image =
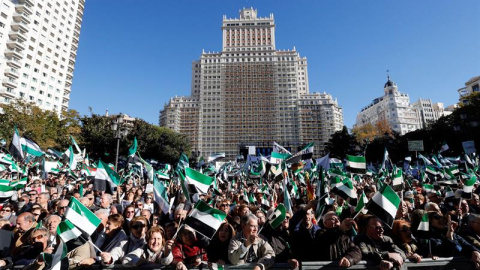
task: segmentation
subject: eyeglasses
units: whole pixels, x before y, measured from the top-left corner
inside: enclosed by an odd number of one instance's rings
[[[145,199],[152,199],[152,197],[148,197]]]
[[[2,209],[1,212],[11,212],[11,210],[9,209]]]
[[[36,196],[38,194],[29,194],[29,196]]]
[[[412,229],[409,227],[404,225],[403,227],[402,225],[401,231],[404,232],[408,232]]]
[[[227,204],[221,204],[220,207],[228,207],[231,205]]]
[[[135,213],[135,211],[127,211],[127,213]]]
[[[146,227],[146,225],[142,223],[143,224],[136,224],[132,226],[133,227],[131,228],[136,230],[141,229]]]

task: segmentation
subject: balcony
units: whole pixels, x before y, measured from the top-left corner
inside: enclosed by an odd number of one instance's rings
[[[3,88],[0,90],[0,94],[3,96],[9,96],[13,98],[17,97],[16,96],[16,92],[13,89],[9,88]]]
[[[19,74],[17,70],[15,69],[9,68],[7,68],[4,70],[4,74],[9,77],[12,78],[16,79],[19,78]]]
[[[15,40],[26,41],[27,39],[25,34],[19,31],[10,31],[9,34],[10,39]]]
[[[27,24],[29,24],[31,23],[31,19],[30,18],[27,14],[23,13],[14,13],[13,16],[14,21],[17,22],[23,21],[24,22]]]
[[[8,40],[7,42],[7,46],[11,49],[17,49],[21,51],[23,51],[25,49],[25,45],[21,42],[17,40]]]
[[[5,56],[8,57],[14,57],[18,59],[20,59],[24,57],[24,55],[20,50],[14,49],[6,49],[5,52]]]
[[[16,30],[15,31],[19,30],[23,32],[24,32],[24,33],[29,31],[29,29],[28,25],[22,22],[13,22],[11,25],[12,30]]]
[[[8,58],[6,59],[7,61],[7,65],[11,67],[17,68],[21,68],[21,64],[20,61],[14,58]]]
[[[18,85],[17,81],[13,79],[9,78],[4,78],[6,79],[3,79],[2,83],[5,87],[16,88]]]
[[[19,0],[19,3],[26,4],[31,7],[34,5],[34,1],[30,0]]]
[[[24,3],[21,3],[17,4],[15,8],[17,13],[21,13],[23,12],[29,15],[33,14],[32,13],[32,10],[30,6]]]

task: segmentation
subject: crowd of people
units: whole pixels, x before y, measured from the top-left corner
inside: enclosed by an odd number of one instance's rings
[[[329,192],[328,203],[319,215],[319,198],[309,199],[308,185],[293,174],[288,175],[298,188],[295,196],[291,198],[291,212],[287,211],[285,218],[279,226],[272,226],[270,218],[278,205],[286,203],[283,181],[265,175],[260,186],[258,178],[254,181],[239,175],[221,183],[207,194],[199,194],[198,199],[225,213],[227,217],[210,240],[183,222],[193,207],[191,200],[185,196],[175,176],[165,182],[169,198],[174,198],[169,212],[165,214],[156,202],[148,179],[133,177],[127,178],[112,194],[94,189],[93,180],[74,180],[66,174],[49,174],[48,179],[41,180],[36,172],[30,171],[27,186],[3,203],[0,212],[0,267],[7,268],[16,265],[24,265],[26,269],[48,269],[43,254],[54,254],[60,242],[57,227],[64,219],[71,197],[76,198],[102,221],[94,233],[86,238],[80,237],[66,243],[68,267],[74,269],[96,264],[107,265],[141,266],[145,265],[170,266],[176,269],[187,269],[205,264],[213,269],[219,265],[249,264],[252,269],[269,269],[276,263],[287,263],[293,269],[301,268],[303,261],[335,261],[339,267],[350,267],[362,260],[377,262],[381,270],[399,268],[407,261],[420,262],[425,258],[465,256],[471,260],[475,268],[480,269],[480,202],[476,183],[471,198],[462,198],[461,180],[453,188],[454,196],[449,196],[447,188],[434,183],[434,189],[425,188],[425,183],[416,179],[410,179],[411,183],[398,192],[401,201],[392,227],[379,217],[366,213],[359,213],[339,195]],[[364,174],[353,181],[359,197],[362,193],[369,199],[378,191],[375,177]],[[429,230],[418,230],[421,222],[428,222]],[[383,184],[390,184],[388,175]],[[313,195],[318,187],[313,185]]]

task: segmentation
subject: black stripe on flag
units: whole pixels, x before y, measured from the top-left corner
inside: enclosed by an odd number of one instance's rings
[[[394,221],[394,217],[393,217],[386,211],[376,203],[372,200],[370,200],[366,207],[366,210],[367,208],[369,212],[381,220],[391,229]]]
[[[197,219],[189,216],[185,219],[185,224],[189,226],[201,234],[210,239],[215,235],[216,231],[215,229],[209,226]]]

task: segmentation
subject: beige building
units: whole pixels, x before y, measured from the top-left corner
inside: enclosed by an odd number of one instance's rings
[[[465,87],[463,87],[457,90],[459,94],[459,103],[464,103],[466,102],[465,97],[475,92],[479,92],[480,90],[480,76],[476,76],[474,77],[473,77],[465,83]]]
[[[225,151],[227,157],[236,157],[241,146],[258,146],[271,145],[275,142],[291,145],[293,149],[315,139],[317,150],[322,148],[332,133],[342,128],[343,122],[342,109],[327,94],[309,95],[307,59],[299,54],[294,47],[292,50],[277,50],[275,44],[275,23],[272,13],[267,17],[259,17],[256,10],[252,8],[243,8],[238,18],[231,19],[224,16],[222,24],[222,52],[202,52],[200,59],[192,63],[192,84],[190,97],[176,97],[171,99],[160,112],[160,126],[166,126],[187,136],[191,139],[193,150],[199,150],[203,156]],[[299,118],[308,107],[301,102],[309,97],[319,103],[310,110],[315,113],[315,121],[339,121],[332,125],[328,122],[318,122],[316,132],[321,133],[314,135],[301,126],[305,122]],[[324,111],[330,113],[336,112],[335,117],[323,116]],[[323,106],[336,109],[319,109]],[[313,120],[308,120],[310,125]]]
[[[436,121],[441,117],[450,114],[450,112],[446,111],[443,103],[432,103],[431,99],[424,99],[420,98],[417,102],[411,104],[415,109],[417,114],[417,118],[419,119],[420,128],[426,128],[430,124]]]

